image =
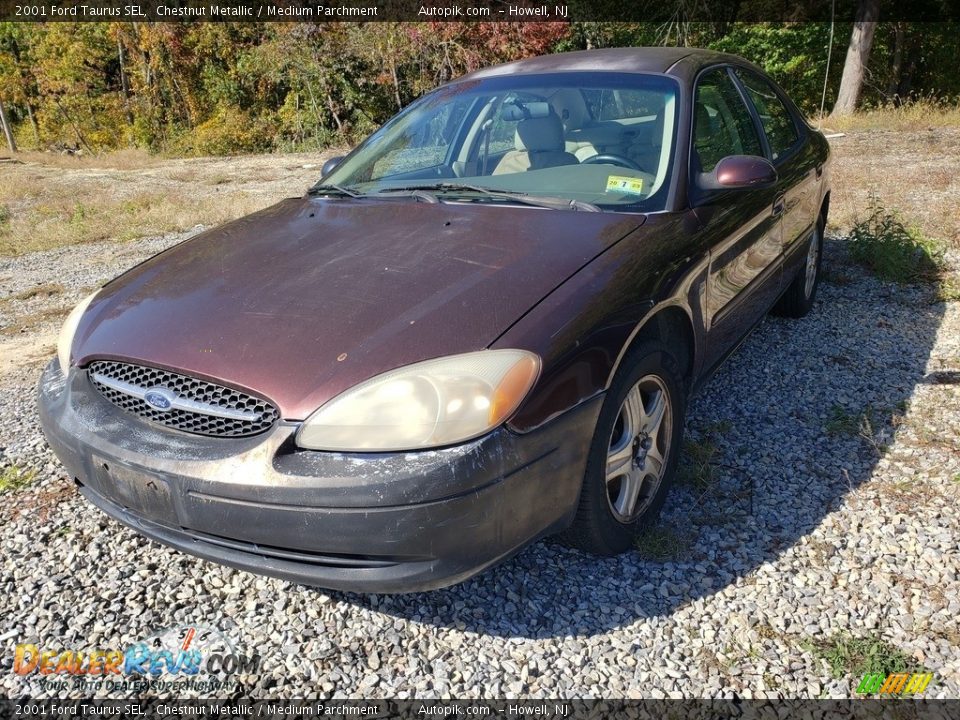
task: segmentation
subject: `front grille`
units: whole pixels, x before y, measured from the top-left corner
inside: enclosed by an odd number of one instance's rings
[[[169,371],[126,363],[110,361],[96,361],[87,366],[91,382],[106,399],[122,409],[154,422],[189,433],[217,437],[242,437],[258,434],[272,427],[278,418],[278,412],[270,403],[237,390]],[[143,399],[151,392],[161,396],[161,401],[170,403],[169,409],[161,409]]]

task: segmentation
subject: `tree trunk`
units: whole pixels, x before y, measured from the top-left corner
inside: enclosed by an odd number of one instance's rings
[[[125,65],[124,51],[121,38],[118,35],[117,43],[119,67],[123,103],[128,124],[132,126],[134,123],[134,118],[130,106],[130,90]]]
[[[29,121],[31,125],[36,147],[36,149],[40,149],[40,137],[38,125],[30,103],[31,102],[27,102],[26,107]]]
[[[888,99],[898,106],[902,103],[898,92],[902,78],[904,47],[906,27],[906,22],[902,21],[897,21],[895,25],[894,47],[891,65],[891,72],[890,79],[887,90]]]
[[[78,141],[78,147],[83,146],[88,152],[92,153],[92,150],[86,141],[78,125],[74,121],[71,115],[66,110],[58,98],[54,97],[54,102],[61,114],[74,131]]]
[[[13,134],[11,125],[7,115],[5,107],[3,104],[2,99],[0,99],[0,126],[1,124],[9,148],[11,153],[17,153],[17,147]]]
[[[833,115],[849,115],[855,111],[859,102],[866,68],[872,45],[879,12],[879,0],[860,0],[842,75],[838,97],[833,109]]]

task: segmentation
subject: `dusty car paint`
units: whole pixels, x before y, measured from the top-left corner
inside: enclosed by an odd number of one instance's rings
[[[596,71],[667,73],[680,83],[675,159],[664,211],[648,213],[595,213],[458,202],[431,203],[405,199],[297,198],[199,236],[148,261],[106,286],[81,319],[73,347],[78,370],[65,385],[50,366],[40,386],[41,421],[53,448],[94,504],[153,538],[216,561],[323,586],[358,590],[417,590],[456,582],[515,552],[527,542],[565,527],[573,518],[591,437],[606,391],[634,343],[651,335],[673,344],[687,388],[694,391],[762,318],[802,265],[815,222],[827,214],[831,179],[829,149],[821,134],[799,123],[802,145],[776,164],[777,180],[771,187],[704,192],[693,184],[688,167],[695,82],[709,68],[754,67],[733,56],[682,49],[622,49],[548,56],[479,71],[451,85],[516,73]],[[506,427],[454,448],[391,455],[307,452],[293,442],[299,422],[336,394],[386,370],[432,357],[486,348],[518,348],[536,353],[543,360],[539,380]],[[84,378],[86,363],[103,358],[140,362],[247,390],[278,405],[283,420],[262,437],[233,440],[177,436],[101,402]],[[156,487],[139,481],[152,474]]]
[[[644,216],[561,212],[527,208],[418,203],[401,200],[352,200],[308,198],[292,199],[196,237],[109,283],[91,306],[76,336],[74,354],[80,366],[98,357],[136,361],[208,379],[228,379],[231,385],[260,394],[278,405],[283,419],[302,420],[327,400],[359,382],[391,368],[442,355],[485,348],[525,312],[590,261],[644,222]]]

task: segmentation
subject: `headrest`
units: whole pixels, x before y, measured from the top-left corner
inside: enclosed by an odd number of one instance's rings
[[[565,147],[563,129],[560,118],[555,115],[549,115],[545,117],[525,119],[518,123],[515,135],[515,148],[519,151],[537,152],[554,151],[563,151]]]
[[[580,91],[572,88],[564,88],[559,90],[551,97],[550,102],[556,113],[560,117],[566,131],[576,130],[582,128],[589,118],[585,102]]]

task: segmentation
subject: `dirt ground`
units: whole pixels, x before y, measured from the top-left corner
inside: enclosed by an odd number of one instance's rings
[[[72,244],[105,240],[131,240],[150,235],[185,231],[197,225],[211,226],[253,212],[286,197],[299,195],[319,178],[323,162],[338,152],[333,150],[318,154],[272,155],[209,158],[163,159],[132,151],[87,158],[28,152],[13,158],[0,158],[0,257]]]
[[[857,217],[864,217],[872,197],[876,196],[884,207],[900,211],[906,221],[919,227],[925,235],[944,241],[955,250],[960,249],[960,127],[936,127],[923,130],[899,131],[874,130],[850,133],[829,139],[835,156],[833,192],[831,202],[830,227],[840,234],[845,234]]]

